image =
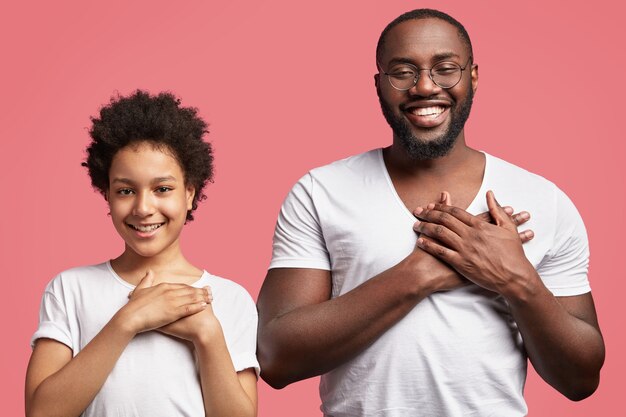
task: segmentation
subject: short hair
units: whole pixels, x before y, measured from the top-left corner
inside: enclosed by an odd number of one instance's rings
[[[387,25],[382,32],[379,38],[376,49],[376,58],[377,62],[380,62],[388,32],[400,23],[410,20],[416,20],[432,18],[439,19],[449,23],[456,28],[460,39],[467,47],[471,56],[473,56],[473,50],[470,38],[466,30],[462,24],[448,14],[434,9],[423,8],[421,9],[416,9],[405,13],[399,16]]]
[[[89,131],[92,140],[86,150],[87,158],[81,165],[86,166],[93,187],[105,197],[109,187],[109,173],[113,158],[118,151],[130,145],[146,142],[171,153],[180,165],[186,186],[193,185],[195,192],[192,207],[187,213],[187,221],[193,220],[192,212],[197,209],[198,202],[207,198],[203,191],[207,183],[212,181],[213,173],[213,153],[211,144],[203,140],[204,135],[208,133],[208,124],[197,115],[198,109],[191,107],[181,107],[181,100],[169,92],[163,92],[153,96],[143,90],[138,90],[126,97],[118,95],[111,98],[109,103],[101,108],[98,117],[91,117],[92,126]]]

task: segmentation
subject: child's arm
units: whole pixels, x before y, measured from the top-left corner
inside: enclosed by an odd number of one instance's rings
[[[236,373],[227,347],[221,325],[213,312],[211,304],[200,313],[183,318],[158,330],[167,334],[191,341],[197,354],[206,417],[255,417],[257,413],[257,378],[256,373],[252,367]]]
[[[96,336],[72,359],[72,349],[52,339],[40,339],[36,344],[29,363],[26,379],[26,415],[30,417],[47,416],[59,416],[66,417],[79,416],[91,402],[102,386],[125,348],[135,335],[141,332],[154,329],[205,309],[209,300],[207,291],[180,284],[163,284],[152,286],[153,275],[148,273],[134,291],[132,300],[118,311]]]

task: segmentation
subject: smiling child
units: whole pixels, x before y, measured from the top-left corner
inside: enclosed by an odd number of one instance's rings
[[[92,121],[86,163],[92,184],[107,200],[113,225],[126,245],[123,254],[99,265],[72,268],[58,275],[46,286],[41,305],[39,326],[32,339],[33,350],[26,378],[26,416],[152,416],[256,416],[256,385],[259,368],[255,355],[257,319],[255,305],[247,292],[234,282],[212,275],[188,262],[181,251],[179,240],[184,224],[192,220],[199,201],[205,198],[203,189],[212,176],[213,157],[210,144],[202,140],[208,127],[193,108],[179,106],[181,101],[168,92],[153,96],[139,90],[130,96],[113,98]]]

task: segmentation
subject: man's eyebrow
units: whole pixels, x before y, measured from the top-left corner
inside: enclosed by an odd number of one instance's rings
[[[452,52],[443,52],[435,54],[430,58],[432,62],[435,62],[453,58],[462,58],[459,54]],[[416,64],[414,59],[407,57],[397,57],[391,59],[388,64],[389,65],[401,63],[410,64],[415,66]]]
[[[434,55],[433,55],[432,59],[435,61],[439,61],[444,59],[455,58],[460,58],[460,55],[456,53],[452,52],[444,52],[442,53],[438,53]]]

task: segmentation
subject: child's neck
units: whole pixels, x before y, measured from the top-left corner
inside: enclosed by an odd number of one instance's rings
[[[140,256],[127,247],[123,254],[111,261],[111,265],[116,273],[123,279],[133,285],[137,285],[145,275],[148,270],[152,270],[155,276],[154,285],[162,282],[192,284],[197,281],[203,274],[203,270],[195,267],[185,258],[181,252],[166,254],[161,254],[157,256],[147,257]]]

